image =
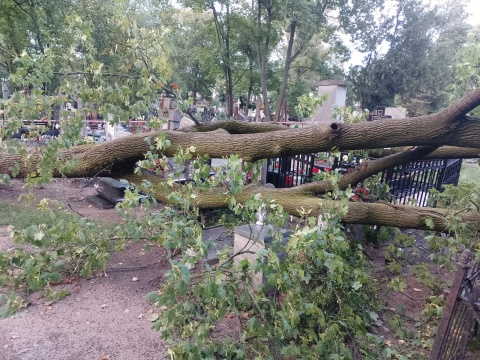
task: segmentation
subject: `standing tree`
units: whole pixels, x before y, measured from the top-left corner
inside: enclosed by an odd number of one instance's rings
[[[449,88],[449,93],[453,99],[457,99],[461,97],[466,93],[478,87],[480,83],[480,26],[477,26],[469,31],[467,39],[465,43],[456,55],[454,67],[455,71],[455,79]],[[478,108],[473,114],[477,116],[480,114]]]
[[[193,98],[194,104],[199,94],[203,98],[211,98],[218,72],[218,68],[216,52],[217,47],[216,42],[214,26],[211,20],[211,14],[194,12],[188,9],[180,9],[175,12],[173,8],[171,12],[175,14],[172,26],[173,30],[167,35],[167,42],[171,44],[171,53],[170,58],[172,62],[174,74],[173,78],[187,94]]]
[[[453,61],[455,55],[465,41],[467,26],[465,22],[466,16],[464,2],[457,2],[453,5],[449,1],[433,6],[413,0],[397,1],[396,15],[387,18],[379,25],[376,33],[366,39],[365,48],[369,53],[364,65],[358,65],[351,68],[350,76],[357,99],[363,108],[371,109],[376,106],[389,106],[396,105],[405,107],[412,116],[424,115],[438,110],[447,105],[446,86],[454,81]],[[388,51],[383,55],[378,52],[378,46],[388,44]]]
[[[283,75],[282,82],[277,100],[276,121],[280,121],[280,111],[286,94],[290,71],[292,65],[300,55],[304,53],[308,48],[313,46],[312,41],[315,35],[319,34],[319,37],[326,46],[336,50],[335,44],[340,42],[339,33],[341,29],[348,34],[355,34],[365,30],[369,25],[373,23],[373,12],[384,2],[381,0],[376,0],[370,1],[359,0],[351,2],[339,2],[335,1],[331,2],[317,1],[286,1],[281,9],[285,14],[285,18],[287,22],[286,38],[288,39],[284,60]],[[334,22],[329,19],[329,13],[339,12],[337,17]]]

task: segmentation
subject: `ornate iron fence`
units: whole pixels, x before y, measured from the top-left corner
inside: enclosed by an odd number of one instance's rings
[[[382,174],[382,180],[389,185],[391,197],[390,201],[400,204],[411,204],[421,206],[427,206],[430,189],[444,190],[444,185],[450,184],[457,185],[460,173],[462,159],[456,159],[450,160],[442,159],[437,160],[419,161],[412,162],[385,170]]]
[[[464,250],[457,266],[457,271],[446,302],[429,359],[430,360],[461,360],[465,359],[468,342],[471,336],[475,321],[480,321],[480,305],[479,301],[480,291],[477,282],[480,278],[480,263],[471,264],[473,256],[469,250]]]
[[[382,172],[381,180],[389,185],[390,191],[390,202],[402,204],[409,204],[426,207],[430,189],[436,189],[443,192],[444,185],[451,184],[457,185],[460,173],[462,159],[449,160],[443,159],[435,160],[421,160],[393,167]],[[292,157],[276,158],[267,159],[267,183],[271,183],[278,188],[297,186],[311,181],[315,172],[322,171],[329,171],[338,169],[342,172],[347,172],[349,168],[356,166],[364,159],[360,156],[354,156],[342,153],[340,158],[335,158],[332,164],[316,164],[316,154],[297,155]]]

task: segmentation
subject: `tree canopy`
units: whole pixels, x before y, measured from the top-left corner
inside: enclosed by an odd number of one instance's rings
[[[379,24],[375,35],[369,38],[366,50],[370,47],[364,64],[352,67],[350,73],[357,99],[363,108],[371,109],[377,105],[390,106],[395,105],[405,107],[412,116],[425,115],[446,106],[449,100],[448,85],[452,83],[455,76],[453,68],[456,54],[465,42],[468,27],[466,20],[465,3],[461,1],[453,4],[447,1],[428,6],[419,1],[403,0],[396,2],[396,13]],[[382,46],[388,49],[383,55],[378,49]]]

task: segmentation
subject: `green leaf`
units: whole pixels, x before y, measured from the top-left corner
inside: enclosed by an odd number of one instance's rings
[[[429,229],[434,229],[435,227],[434,221],[430,217],[426,217],[424,220],[425,223],[427,227],[431,228]]]
[[[352,284],[352,288],[356,291],[358,290],[363,286],[360,282],[356,281]]]

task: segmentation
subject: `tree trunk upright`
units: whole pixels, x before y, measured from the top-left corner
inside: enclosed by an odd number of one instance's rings
[[[267,12],[267,23],[265,31],[262,25],[262,7],[263,1],[259,0],[257,2],[257,34],[258,38],[257,47],[257,55],[260,79],[263,101],[265,118],[264,121],[271,122],[271,112],[270,114],[267,86],[267,81],[266,70],[268,58],[270,42],[270,35],[272,24],[272,11],[271,9],[272,5],[270,1],[265,2],[265,8]]]
[[[297,25],[296,20],[293,20],[290,25],[290,30],[288,46],[287,51],[284,68],[281,86],[277,105],[275,117],[277,122],[282,122],[281,115],[281,111],[286,94],[286,90],[288,82],[290,67],[295,58],[298,54],[292,56],[294,40],[295,40],[296,27]]]

